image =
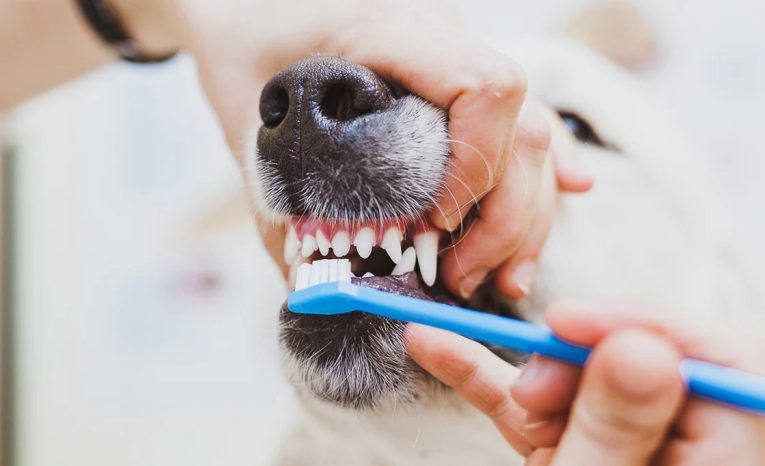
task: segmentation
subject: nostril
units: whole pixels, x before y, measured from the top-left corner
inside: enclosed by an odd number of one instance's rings
[[[358,102],[351,87],[344,83],[335,83],[328,87],[323,96],[319,104],[320,110],[325,117],[335,120],[342,121],[349,121],[372,111],[372,109],[360,107]]]
[[[283,121],[287,114],[289,109],[289,96],[286,90],[280,86],[265,90],[261,98],[260,107],[261,120],[262,118],[265,127],[271,128],[275,128]]]

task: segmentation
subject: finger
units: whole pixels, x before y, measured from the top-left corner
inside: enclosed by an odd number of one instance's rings
[[[546,168],[546,157],[549,141],[549,125],[534,108],[530,108],[524,112],[525,129],[519,132],[517,148],[500,183],[482,202],[476,218],[462,238],[445,254],[440,267],[440,275],[447,287],[467,299],[484,280],[490,271],[496,268],[517,251],[530,229],[537,211],[543,174]]]
[[[568,410],[574,399],[581,375],[581,367],[559,361],[535,355],[530,360],[514,384],[511,391],[513,398],[519,405],[531,413],[542,415],[550,415]]]
[[[561,412],[552,415],[548,415],[529,413],[524,426],[524,434],[526,439],[533,445],[538,448],[549,448],[557,446],[565,430],[568,420],[568,412]]]
[[[552,173],[548,173],[551,169],[551,162],[548,158],[543,177],[536,214],[529,231],[516,252],[506,261],[499,268],[494,279],[497,290],[503,295],[512,299],[520,299],[530,293],[536,273],[538,259],[545,244],[553,223],[557,196]]]
[[[552,115],[550,119],[553,126],[552,137],[550,148],[554,162],[556,178],[559,190],[564,191],[578,193],[586,192],[594,185],[594,180],[591,174],[587,171],[579,157],[579,152],[576,147],[576,141],[570,131],[560,119],[557,115]]]
[[[581,368],[577,366],[535,355],[531,359],[524,369],[511,390],[512,397],[520,406],[528,411],[524,430],[527,440],[537,447],[551,447],[557,445],[565,428],[569,410],[576,394],[581,374]]]
[[[490,418],[505,438],[519,453],[526,455],[532,450],[522,434],[522,428],[527,413],[518,406],[510,396],[510,388],[518,374],[518,370],[500,359],[479,343],[446,331],[415,324],[408,324],[406,331],[406,341],[409,354],[421,367],[452,388],[470,403]]]
[[[453,30],[446,30],[435,39],[433,30],[422,30],[413,24],[407,35],[387,30],[382,25],[378,31],[365,31],[365,37],[352,32],[333,37],[330,47],[339,50],[340,55],[352,61],[366,65],[378,73],[400,83],[416,94],[449,111],[449,128],[453,166],[451,172],[460,176],[462,181],[451,178],[447,181],[447,188],[437,203],[446,216],[437,211],[430,218],[438,228],[455,229],[475,199],[479,199],[492,188],[501,177],[506,159],[512,148],[516,122],[527,88],[525,74],[515,62],[466,35]],[[432,43],[437,40],[441,45],[439,49],[412,47],[413,43]]]
[[[683,401],[683,385],[677,368],[681,357],[675,347],[659,336],[642,330],[622,330],[604,338],[593,352],[584,370],[582,382],[567,428],[561,439],[552,464],[592,464],[593,457],[598,459],[598,464],[634,466],[647,464],[660,446]]]
[[[525,466],[545,466],[549,465],[552,460],[554,452],[554,449],[550,448],[542,448],[534,450],[528,457],[527,455]]]
[[[676,437],[664,447],[657,456],[655,464],[660,465],[697,464],[765,464],[765,418],[726,407],[702,399],[690,399],[675,425],[674,433]]]
[[[759,341],[756,337],[751,338],[742,330],[724,326],[700,316],[695,316],[691,319],[685,318],[663,307],[652,304],[628,303],[609,304],[605,303],[586,304],[569,302],[552,305],[546,315],[547,324],[561,337],[574,343],[592,347],[605,336],[618,329],[638,326],[668,337],[685,355],[744,370],[758,370],[760,364],[745,355],[750,354],[758,354],[746,346],[749,341]]]

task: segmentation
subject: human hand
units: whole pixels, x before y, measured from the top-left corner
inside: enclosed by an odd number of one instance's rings
[[[765,464],[765,419],[700,399],[687,399],[677,368],[682,357],[693,357],[765,375],[757,346],[763,341],[762,335],[746,335],[713,323],[703,324],[695,320],[673,318],[671,314],[662,310],[630,305],[588,306],[560,305],[548,311],[548,324],[560,337],[576,343],[595,347],[585,369],[535,356],[519,378],[517,369],[503,363],[480,344],[447,332],[411,324],[406,331],[410,355],[422,366],[492,418],[505,437],[526,458],[529,465],[647,465],[715,464],[752,465]]]
[[[508,296],[518,298],[529,292],[537,258],[551,226],[555,203],[556,183],[565,190],[584,191],[592,182],[574,166],[566,130],[553,114],[539,105],[525,100],[526,86],[524,73],[514,62],[469,35],[456,14],[445,2],[429,0],[380,2],[362,1],[309,2],[297,0],[277,2],[209,2],[178,0],[184,14],[183,43],[195,56],[202,83],[219,117],[228,142],[240,163],[244,166],[247,133],[259,123],[257,99],[263,84],[280,69],[297,60],[317,53],[338,56],[367,67],[448,111],[453,163],[444,197],[439,200],[430,220],[438,227],[454,230],[475,203],[481,202],[476,221],[459,243],[442,255],[440,278],[455,294],[468,295],[495,269],[497,287]],[[284,232],[267,219],[260,218],[261,232],[274,258],[280,263]]]

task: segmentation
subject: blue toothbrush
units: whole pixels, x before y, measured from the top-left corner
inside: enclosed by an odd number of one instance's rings
[[[568,343],[556,337],[549,329],[526,322],[444,304],[399,295],[353,284],[348,277],[345,281],[326,282],[326,271],[324,275],[310,280],[321,284],[310,285],[308,277],[299,277],[298,290],[289,294],[288,307],[292,312],[307,314],[330,315],[361,311],[393,319],[427,325],[444,329],[487,343],[494,344],[528,353],[535,353],[578,365],[584,365],[591,349]],[[765,417],[765,379],[742,371],[694,359],[684,359],[679,370],[691,394],[730,405]],[[342,263],[339,268],[350,270],[350,264]],[[334,270],[329,275],[337,276]]]

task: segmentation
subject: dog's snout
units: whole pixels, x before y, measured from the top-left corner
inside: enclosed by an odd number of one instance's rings
[[[270,162],[288,185],[287,191],[293,205],[300,204],[297,184],[311,173],[331,171],[335,173],[343,167],[359,161],[359,142],[367,132],[381,130],[380,117],[396,104],[396,98],[390,86],[368,68],[333,57],[315,57],[295,63],[274,76],[266,85],[262,93],[259,108],[263,123],[258,135],[258,148],[260,157]]]
[[[260,113],[266,129],[277,130],[282,126],[288,127],[283,136],[285,143],[294,143],[295,137],[304,137],[313,130],[332,131],[339,124],[350,121],[362,116],[389,108],[394,103],[394,97],[388,85],[376,75],[365,67],[331,57],[316,57],[299,62],[285,69],[269,81],[263,91],[260,103]]]
[[[257,134],[256,168],[258,176],[266,188],[263,192],[269,203],[292,215],[311,215],[335,219],[398,218],[425,207],[433,193],[439,190],[443,177],[441,171],[448,161],[448,148],[445,115],[443,111],[392,83],[387,82],[366,67],[333,57],[314,57],[293,64],[273,77],[264,87],[259,108],[263,123]],[[410,183],[417,184],[417,190],[396,187]]]

